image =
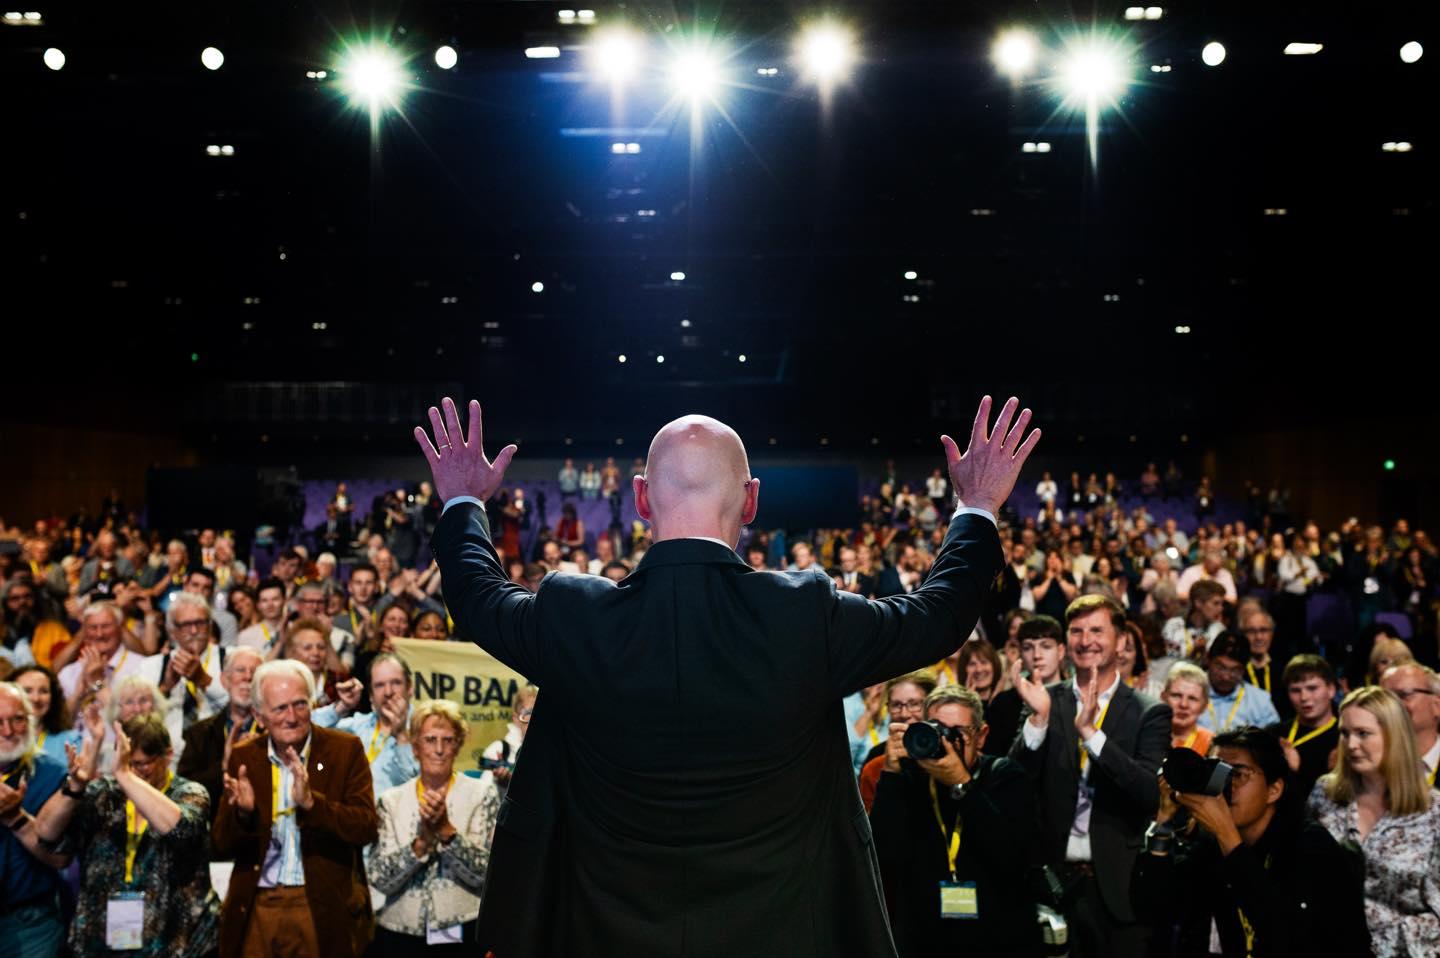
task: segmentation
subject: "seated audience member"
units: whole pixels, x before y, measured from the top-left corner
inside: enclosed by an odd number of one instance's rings
[[[1040,932],[1026,879],[1035,813],[1035,789],[1021,765],[1008,758],[981,754],[987,731],[979,695],[966,687],[948,686],[931,693],[925,700],[925,717],[952,730],[958,741],[942,737],[943,757],[916,761],[904,749],[904,731],[892,727],[870,817],[882,877],[889,892],[890,913],[897,952],[903,958],[969,953],[993,956],[1041,956]]]
[[[1249,644],[1250,660],[1246,666],[1246,676],[1250,684],[1260,689],[1270,698],[1278,713],[1284,718],[1290,715],[1290,701],[1271,656],[1271,650],[1275,634],[1275,621],[1269,614],[1258,608],[1240,616],[1241,632]]]
[[[1146,852],[1136,859],[1132,887],[1136,910],[1161,926],[1178,924],[1177,957],[1201,958],[1218,953],[1224,956],[1279,958],[1369,954],[1360,861],[1319,826],[1305,821],[1299,806],[1289,795],[1293,780],[1278,739],[1271,733],[1248,727],[1216,736],[1214,754],[1233,768],[1231,783],[1224,796],[1176,793],[1161,779],[1161,807],[1146,837]],[[1182,808],[1198,826],[1189,837],[1178,832],[1173,819]]]
[[[409,743],[419,774],[379,794],[379,840],[370,857],[368,871],[372,885],[387,898],[377,917],[378,928],[372,952],[376,958],[462,952],[472,943],[499,805],[499,794],[491,774],[476,778],[455,774],[454,763],[466,740],[468,726],[454,702],[433,699],[415,706],[410,722]]]
[[[98,694],[127,676],[141,672],[148,657],[133,652],[122,644],[123,614],[115,603],[101,601],[87,605],[81,613],[81,629],[82,643],[78,659],[60,670],[58,678],[71,715],[78,716],[84,701]]]
[[[328,640],[328,624],[318,619],[301,617],[289,627],[285,645],[285,656],[303,663],[311,672],[314,681],[317,697],[313,707],[319,708],[338,701],[337,685],[350,677],[339,663]]]
[[[263,661],[258,650],[247,647],[237,647],[226,656],[219,679],[228,696],[227,707],[211,717],[197,722],[185,730],[183,746],[176,773],[203,786],[211,798],[209,810],[211,815],[218,809],[222,788],[222,776],[228,754],[235,743],[261,731],[253,711],[252,684],[254,672]]]
[[[1171,707],[1171,748],[1188,748],[1202,755],[1208,755],[1213,734],[1210,730],[1198,726],[1198,719],[1207,709],[1209,702],[1209,681],[1204,671],[1189,662],[1178,662],[1170,670],[1164,686],[1163,701]]]
[[[1064,904],[1073,956],[1087,958],[1101,955],[1140,958],[1148,952],[1152,929],[1137,919],[1129,898],[1130,875],[1141,837],[1159,805],[1156,773],[1166,753],[1170,734],[1170,708],[1121,682],[1115,655],[1126,615],[1114,601],[1098,594],[1077,598],[1067,610],[1068,656],[1075,672],[1071,681],[1045,686],[1017,674],[1015,683],[1029,713],[1010,753],[1028,769],[1040,798],[1038,857],[1071,892]]]
[[[956,672],[961,684],[975,692],[987,707],[1002,686],[1005,673],[1001,657],[993,644],[986,640],[972,638],[960,648],[956,662]]]
[[[267,659],[279,654],[276,650],[283,645],[287,595],[286,583],[274,577],[261,581],[256,590],[256,608],[260,619],[255,624],[242,630],[237,637],[237,644],[259,649]]]
[[[1032,574],[1029,584],[1035,607],[1035,612],[1061,621],[1069,604],[1079,593],[1079,588],[1067,571],[1059,553],[1052,550],[1045,554],[1043,569]]]
[[[1317,779],[1331,770],[1340,735],[1335,710],[1336,683],[1333,669],[1325,659],[1317,655],[1304,654],[1293,657],[1286,665],[1281,682],[1287,690],[1293,713],[1293,719],[1270,726],[1270,730],[1278,735],[1295,778],[1294,795],[1308,797]]]
[[[1048,616],[1037,615],[1019,623],[1017,632],[1020,648],[1020,660],[1012,668],[1011,687],[997,693],[987,709],[987,724],[989,728],[982,750],[987,754],[1007,756],[1020,728],[1024,704],[1015,688],[1013,674],[1016,668],[1023,670],[1031,681],[1048,685],[1060,680],[1065,657],[1064,632],[1060,622]]]
[[[1239,601],[1233,577],[1228,569],[1224,568],[1225,553],[1219,545],[1212,545],[1205,548],[1200,563],[1187,568],[1181,573],[1177,585],[1177,590],[1181,599],[1187,599],[1194,586],[1202,581],[1215,582],[1222,587],[1225,601],[1232,603]]]
[[[49,799],[36,820],[37,832],[61,854],[80,860],[80,890],[68,937],[74,955],[103,955],[119,951],[145,955],[207,955],[217,948],[219,903],[212,888],[210,872],[208,795],[202,786],[173,774],[170,734],[161,715],[147,712],[115,725],[115,766],[111,776],[99,777],[99,742],[89,738],[73,760],[66,785]]]
[[[1258,688],[1242,681],[1249,656],[1249,642],[1235,632],[1225,631],[1214,638],[1205,659],[1210,684],[1209,703],[1199,719],[1200,726],[1214,733],[1251,726],[1263,728],[1278,723],[1279,716],[1268,695]]]
[[[1436,771],[1440,764],[1440,713],[1440,678],[1428,667],[1411,661],[1388,668],[1381,678],[1381,686],[1399,698],[1406,708],[1414,735],[1416,747],[1427,783],[1433,787],[1436,783]]]
[[[924,716],[924,700],[936,687],[935,675],[930,669],[924,669],[894,678],[882,685],[882,698],[889,721],[886,730],[886,737],[870,748],[862,757],[859,785],[862,800],[868,813],[872,805],[875,792],[883,767],[891,725],[900,724],[900,735],[909,723],[922,720]]]
[[[359,958],[371,943],[374,917],[360,850],[377,840],[377,819],[372,782],[361,743],[352,735],[312,726],[310,707],[315,695],[312,671],[293,660],[272,660],[258,667],[252,680],[255,709],[268,733],[234,745],[224,776],[224,794],[212,828],[216,858],[236,861],[221,913],[220,948],[222,958],[293,955],[299,958]]]
[[[333,618],[328,614],[329,592],[325,586],[318,582],[307,582],[297,586],[292,601],[295,610],[299,617],[315,619],[322,625],[329,624],[325,635],[340,667],[347,672],[355,667],[356,639],[354,634],[333,624]]]
[[[1435,894],[1437,845],[1440,840],[1440,804],[1424,776],[1406,709],[1391,692],[1369,685],[1347,694],[1340,706],[1340,742],[1335,770],[1320,778],[1308,799],[1309,813],[1338,841],[1357,843],[1365,859],[1365,910],[1375,958],[1440,954],[1440,895]]]
[[[507,789],[526,734],[539,690],[535,685],[528,685],[517,692],[512,707],[512,714],[504,737],[487,745],[482,754],[483,766],[493,770],[493,776],[503,797]]]
[[[28,695],[14,683],[0,682],[0,913],[0,951],[23,958],[48,958],[58,953],[65,929],[61,906],[62,879],[57,869],[65,862],[42,843],[34,818],[63,784],[67,765],[36,749],[37,726]]]
[[[36,749],[63,764],[68,763],[66,744],[80,745],[80,735],[67,710],[66,703],[55,674],[43,666],[31,665],[19,669],[12,673],[9,680],[25,692],[31,705],[35,725]]]
[[[1196,582],[1190,593],[1188,616],[1172,618],[1161,628],[1167,655],[1172,661],[1202,658],[1211,643],[1224,629],[1225,592],[1216,582]]]
[[[1402,639],[1380,635],[1375,638],[1369,658],[1369,668],[1366,680],[1367,685],[1378,685],[1381,677],[1388,669],[1398,665],[1413,662],[1414,658],[1410,647]]]
[[[422,610],[413,618],[410,631],[412,637],[417,639],[437,641],[447,641],[450,637],[446,615],[430,610]]]
[[[408,736],[412,704],[412,675],[408,666],[395,653],[383,653],[371,661],[368,693],[373,712],[353,712],[345,701],[314,711],[313,720],[318,727],[330,727],[355,735],[361,742],[374,779],[375,793],[380,794],[397,784],[413,778],[418,774]]]
[[[217,642],[223,648],[232,647],[237,641],[239,629],[237,618],[229,611],[215,606],[216,575],[212,569],[201,566],[192,569],[187,573],[184,583],[184,592],[198,596],[204,601],[210,616],[218,632]]]

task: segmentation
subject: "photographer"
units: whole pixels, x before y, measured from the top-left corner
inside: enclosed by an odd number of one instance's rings
[[[926,696],[925,717],[940,726],[943,758],[912,760],[903,739],[911,723],[891,721],[884,766],[871,813],[871,826],[889,903],[894,937],[900,958],[947,953],[966,947],[988,956],[1039,956],[1042,948],[1033,899],[1026,889],[1026,876],[1035,812],[1034,788],[1020,765],[1011,759],[981,754],[988,731],[979,697],[970,689],[947,685]]]
[[[1332,954],[1358,957],[1370,953],[1359,858],[1340,847],[1322,827],[1304,820],[1297,797],[1289,794],[1294,778],[1277,735],[1249,727],[1215,736],[1212,755],[1231,767],[1229,782],[1220,796],[1178,791],[1161,776],[1161,807],[1132,873],[1132,895],[1136,911],[1159,924],[1178,924],[1178,941],[1174,954],[1185,958],[1215,954],[1211,927],[1217,931],[1220,955],[1247,958]],[[1195,825],[1185,836],[1177,819],[1183,808]]]

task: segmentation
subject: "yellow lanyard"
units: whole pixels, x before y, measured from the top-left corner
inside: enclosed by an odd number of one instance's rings
[[[352,627],[351,633],[357,636],[359,632],[358,625],[358,619],[353,608],[349,609],[349,616]]]
[[[424,798],[425,790],[421,777],[417,776],[416,783],[417,798],[422,802]],[[452,788],[458,774],[452,771],[449,781],[446,786],[447,792]]]
[[[1224,725],[1222,727],[1218,722],[1218,714],[1212,702],[1207,705],[1213,723],[1216,725],[1215,731],[1220,732],[1228,730],[1231,726],[1236,717],[1239,708],[1244,696],[1245,688],[1242,684],[1235,702],[1231,709]]]
[[[935,782],[932,777],[929,781],[929,790],[935,817],[943,840],[947,843],[946,847],[949,872],[952,880],[956,878],[956,864],[961,843],[963,824],[961,817],[958,811],[953,828],[948,833],[941,814]]]
[[[1336,724],[1336,718],[1332,715],[1331,719],[1324,725],[1307,733],[1301,737],[1295,738],[1298,731],[1298,715],[1294,720],[1287,736],[1293,746],[1298,746],[1315,738],[1325,733]]]
[[[390,737],[388,733],[377,749],[376,743],[380,729],[378,718],[377,718],[369,743],[366,749],[367,762],[373,762],[383,749]]]
[[[36,744],[37,751],[43,749],[47,736],[47,732],[42,729],[38,734]]]
[[[948,684],[958,684],[955,673],[950,667],[947,659],[943,659],[936,665],[937,680],[948,678]]]
[[[112,673],[112,677],[117,676],[128,658],[128,648],[124,649],[120,660],[114,667]]]
[[[32,762],[31,755],[27,754],[19,760],[11,771],[3,777],[4,784],[8,786],[13,786],[16,782],[28,777],[31,770],[31,766]]]
[[[148,821],[140,818],[137,823],[138,815],[133,801],[126,799],[126,822],[127,834],[125,860],[125,884],[133,884],[133,875],[134,865],[140,843],[148,827]],[[167,793],[174,779],[174,772],[167,772],[165,784],[161,790],[162,794]]]
[[[880,740],[875,719],[871,719],[869,725],[869,738],[872,746],[880,744]],[[883,720],[886,717],[887,709],[882,707],[878,717]]]
[[[1098,731],[1101,729],[1109,706],[1113,701],[1113,697],[1099,708],[1094,727]],[[1088,752],[1086,751],[1083,740],[1078,744],[1079,754],[1079,764],[1082,774],[1086,768],[1089,758]]]
[[[1187,749],[1192,747],[1198,736],[1199,729],[1196,727],[1183,743],[1181,747]]]
[[[259,623],[265,642],[264,651],[268,652],[272,643],[271,635],[267,625],[263,622]]]
[[[1255,938],[1255,930],[1242,909],[1237,907],[1237,912],[1241,926],[1245,939],[1246,950],[1245,951],[1246,958],[1253,958]]]
[[[1427,776],[1428,782],[1434,788],[1436,781],[1437,771],[1440,771],[1440,763],[1437,763],[1436,768],[1430,770]]]
[[[212,672],[210,667],[213,663],[216,646],[212,644],[209,647],[205,661],[202,664],[202,670],[213,677],[214,673]],[[186,679],[185,684],[190,697],[196,701],[198,706],[199,698],[195,685],[190,679]]]
[[[1268,694],[1271,690],[1271,686],[1270,665],[1267,663],[1263,668],[1263,674],[1264,680],[1262,683],[1256,673],[1253,662],[1247,664],[1247,672],[1250,679],[1251,683],[1262,688]]]
[[[272,823],[282,817],[295,814],[295,807],[290,805],[280,810],[281,798],[281,784],[283,760],[279,763],[271,762],[272,796]],[[300,757],[302,762],[308,765],[309,748],[308,744]]]

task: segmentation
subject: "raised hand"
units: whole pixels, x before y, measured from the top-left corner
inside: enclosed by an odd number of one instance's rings
[[[255,794],[253,786],[247,776],[247,770],[245,765],[241,765],[237,771],[237,776],[232,776],[227,772],[223,774],[224,797],[238,810],[245,813],[253,813],[255,809]]]
[[[291,797],[293,804],[297,807],[308,810],[313,806],[313,800],[308,781],[308,773],[303,760],[296,751],[294,746],[288,746],[282,756],[282,760],[291,773]]]
[[[473,399],[469,404],[468,443],[462,431],[454,401],[447,396],[442,401],[443,414],[434,407],[429,408],[429,416],[434,434],[433,444],[423,427],[415,427],[414,435],[431,468],[436,493],[443,502],[461,495],[473,496],[483,502],[489,499],[502,483],[505,471],[517,450],[514,444],[502,448],[492,463],[483,453],[483,435],[480,405]]]
[[[1030,721],[1039,728],[1045,728],[1048,724],[1051,707],[1051,695],[1041,682],[1027,677],[1023,673],[1023,662],[1018,660],[1012,665],[1010,675],[1012,684],[1026,706],[1030,708],[1032,714]]]
[[[87,645],[81,650],[82,670],[82,682],[87,686],[103,679],[107,663],[106,657],[92,646]]]
[[[968,448],[962,456],[955,441],[946,434],[941,437],[951,482],[961,506],[985,509],[993,514],[997,513],[1012,491],[1025,462],[1038,442],[1041,434],[1038,428],[1025,437],[1024,431],[1031,419],[1031,409],[1025,408],[1015,420],[1018,399],[1011,397],[999,413],[993,432],[987,428],[993,400],[987,395],[981,401],[973,427]]]
[[[358,706],[363,690],[363,686],[360,679],[351,677],[336,684],[337,706],[337,711],[344,715],[350,715]]]
[[[131,744],[119,721],[114,721],[113,726],[115,737],[116,760],[113,774],[117,776],[130,772]]]
[[[1075,728],[1083,740],[1087,740],[1094,735],[1097,730],[1095,724],[1099,709],[1099,702],[1098,671],[1092,669],[1090,679],[1082,693],[1075,720]]]

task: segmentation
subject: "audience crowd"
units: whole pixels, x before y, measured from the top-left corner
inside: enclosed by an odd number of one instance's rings
[[[973,950],[986,955],[1440,955],[1440,680],[1435,671],[1440,552],[1424,531],[1348,520],[1333,531],[1289,516],[1288,493],[1249,489],[1245,520],[1223,521],[1208,479],[1188,488],[1174,464],[1146,467],[1127,496],[1115,474],[1039,478],[1034,509],[998,515],[1006,567],[984,599],[980,625],[942,662],[848,696],[843,719],[901,957]],[[0,955],[399,955],[472,946],[493,831],[536,696],[533,686],[516,699],[506,735],[485,747],[481,772],[456,772],[469,729],[452,702],[417,701],[409,667],[394,653],[396,637],[458,642],[425,546],[443,507],[427,483],[382,494],[364,513],[340,482],[320,523],[277,550],[242,549],[229,531],[149,529],[112,494],[99,510],[0,531]],[[942,472],[909,482],[889,462],[845,529],[749,529],[738,550],[754,570],[813,571],[843,590],[880,601],[910,592],[925,578],[954,506]],[[625,578],[645,556],[648,531],[618,521],[624,476],[614,460],[559,469],[560,515],[552,527],[519,485],[486,503],[496,543],[513,580],[535,590],[550,572]],[[613,522],[588,530],[576,506],[609,499]],[[922,722],[939,735],[934,751],[916,751]]]

